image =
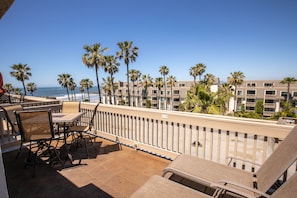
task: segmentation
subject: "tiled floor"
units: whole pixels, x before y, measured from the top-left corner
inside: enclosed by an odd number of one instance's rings
[[[156,174],[161,175],[163,170],[171,161],[147,153],[123,146],[121,150],[120,145],[98,138],[97,137],[96,144],[97,149],[89,146],[89,155],[90,159],[87,159],[86,151],[81,148],[73,152],[74,163],[78,163],[81,158],[81,165],[71,166],[68,162],[63,169],[57,170],[60,166],[53,168],[41,161],[40,160],[36,168],[36,176],[32,179],[32,167],[28,167],[24,170],[24,161],[26,154],[22,152],[18,159],[15,159],[16,151],[5,153],[3,155],[9,194],[11,198],[18,197],[49,197],[53,198],[58,197],[128,197],[151,176]]]

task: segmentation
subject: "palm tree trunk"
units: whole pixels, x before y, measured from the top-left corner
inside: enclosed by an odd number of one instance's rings
[[[167,101],[166,88],[165,75],[163,75],[164,77],[163,76],[164,82],[164,88],[165,96],[164,105],[166,111],[167,109]]]
[[[128,106],[132,106],[130,104],[130,94],[129,81],[129,64],[125,65],[127,66],[127,76],[128,90]]]
[[[287,104],[289,102],[290,94],[290,83],[288,83],[287,86]]]
[[[26,95],[26,90],[24,81],[23,79],[22,83],[24,91],[24,95]]]
[[[66,87],[66,89],[69,102],[70,100],[70,99],[68,87]]]
[[[235,85],[234,94],[234,112],[236,112],[237,108],[237,97],[236,93],[237,89]]]
[[[89,88],[87,88],[87,91],[89,102],[90,100]]]
[[[133,105],[134,107],[135,105],[135,95],[134,82],[133,83],[132,91],[133,89],[132,94],[132,95],[133,101],[132,99]]]
[[[112,92],[110,90],[108,94],[109,96],[109,103],[112,104]]]
[[[101,92],[99,80],[98,75],[98,65],[96,64],[95,66],[96,70],[95,68],[96,72],[96,76],[97,86],[99,98],[99,103],[102,103],[101,96]]]
[[[116,103],[115,90],[114,85],[113,76],[111,73],[111,77],[112,83],[111,81],[112,85],[112,92],[114,99],[114,106]],[[112,103],[111,102],[111,104],[112,104]]]
[[[171,110],[173,110],[173,91],[172,93],[173,89],[171,84]]]

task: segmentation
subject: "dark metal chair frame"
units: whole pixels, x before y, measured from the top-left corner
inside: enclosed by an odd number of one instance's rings
[[[53,125],[52,121],[52,117],[51,110],[40,110],[38,111],[19,111],[15,112],[19,129],[20,129],[21,135],[24,142],[29,142],[29,151],[24,166],[26,169],[27,165],[33,165],[33,172],[32,177],[35,177],[35,172],[37,160],[37,157],[44,156],[48,156],[49,162],[51,164],[53,164],[57,158],[59,163],[63,163],[62,162],[59,156],[60,153],[56,150],[56,147],[52,146],[51,143],[55,138]],[[25,127],[30,127],[28,128]]]

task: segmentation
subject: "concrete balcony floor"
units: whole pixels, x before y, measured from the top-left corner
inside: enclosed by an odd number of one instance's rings
[[[26,157],[26,153],[21,153],[17,159],[15,158],[17,151],[3,153],[3,157],[6,175],[9,194],[11,198],[20,197],[52,197],[50,198],[60,197],[128,197],[144,183],[151,175],[161,175],[163,170],[171,161],[156,156],[108,141],[100,138],[96,138],[96,149],[92,145],[88,145],[89,155],[89,160],[83,147],[72,151],[73,155],[74,163],[78,163],[81,158],[81,164],[72,167],[68,161],[63,168],[59,165],[52,167],[39,159],[36,169],[36,175],[33,179],[32,174],[33,168],[31,165],[24,169],[24,161]]]

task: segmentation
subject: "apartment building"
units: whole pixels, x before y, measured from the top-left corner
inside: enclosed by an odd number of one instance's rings
[[[130,81],[130,95],[131,99],[130,101],[132,106],[142,107],[146,107],[147,100],[150,100],[150,104],[151,108],[156,109],[160,109],[164,110],[166,105],[166,110],[172,110],[176,111],[179,110],[179,106],[185,99],[187,92],[194,83],[193,81],[177,81],[175,85],[171,89],[170,85],[166,87],[166,94],[163,86],[159,91],[157,87],[148,87],[147,94],[143,87],[135,83],[133,87]],[[116,100],[118,105],[122,100],[128,105],[128,87],[126,82],[119,82],[119,87],[115,94],[117,99]],[[211,86],[211,90],[215,93],[218,89],[219,79],[216,79],[215,83]],[[166,96],[166,101],[165,99]]]
[[[287,94],[287,85],[279,83],[282,80],[246,80],[237,89],[237,102],[236,107],[237,111],[244,107],[246,111],[254,112],[256,108],[256,102],[259,100],[263,101],[264,109],[263,116],[270,116],[281,110],[280,102],[286,100]],[[143,87],[136,83],[132,87],[132,82],[130,82],[130,86],[131,106],[142,107],[146,107],[146,100],[150,100],[151,104],[149,105],[154,109],[165,109],[165,105],[167,106],[167,110],[172,110],[177,111],[180,105],[185,99],[187,92],[193,84],[193,81],[177,81],[171,92],[171,86],[166,86],[166,96],[167,100],[165,100],[165,92],[163,87],[160,91],[155,87],[149,87],[147,91],[147,97]],[[116,98],[117,104],[123,103],[128,105],[128,87],[126,82],[119,82],[119,87],[115,94]],[[297,82],[290,85],[290,95],[293,100],[297,100]],[[211,91],[216,92],[220,82],[218,78],[215,83],[211,87]],[[234,98],[231,98],[229,105],[229,112],[234,111]],[[108,97],[103,94],[103,99],[104,103],[109,103]]]
[[[193,84],[193,81],[178,81],[172,89],[172,91],[170,86],[166,86],[166,96],[167,100],[165,100],[165,92],[164,87],[159,91],[157,87],[148,87],[147,94],[143,87],[134,83],[133,87],[131,82],[130,84],[130,98],[131,106],[146,107],[146,101],[149,100],[151,101],[151,108],[158,109],[165,109],[165,105],[167,106],[167,110],[179,110],[179,105],[185,98],[187,92]],[[116,92],[117,102],[124,101],[128,105],[128,87],[126,82],[119,82],[119,87]]]
[[[264,108],[263,115],[266,116],[270,116],[277,112],[281,111],[280,102],[286,100],[287,96],[291,96],[293,100],[297,100],[297,83],[292,83],[290,86],[290,95],[287,94],[287,84],[281,84],[280,81],[282,80],[245,80],[242,85],[237,87],[237,110],[240,110],[242,104],[244,104],[246,111],[255,111],[256,101],[261,100],[263,101]]]

